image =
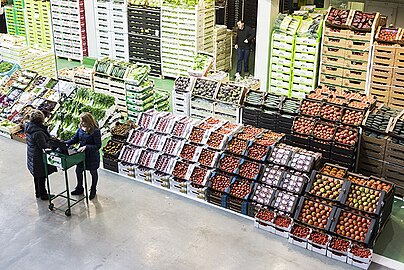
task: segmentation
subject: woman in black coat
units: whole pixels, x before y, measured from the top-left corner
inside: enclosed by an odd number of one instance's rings
[[[30,118],[25,127],[26,136],[27,144],[27,166],[34,179],[35,190],[36,198],[40,198],[43,200],[49,200],[48,194],[46,190],[45,183],[46,182],[45,167],[42,156],[43,150],[44,149],[50,148],[49,141],[50,135],[47,128],[44,124],[44,120],[45,116],[42,112],[38,110],[34,110],[31,115]],[[50,174],[57,171],[54,166],[48,166],[48,174]]]
[[[95,197],[96,193],[96,189],[98,181],[98,174],[97,170],[100,165],[100,155],[99,150],[101,147],[101,134],[97,124],[93,116],[90,113],[86,112],[80,115],[80,127],[77,131],[74,137],[66,142],[67,145],[71,145],[79,143],[80,147],[78,151],[82,152],[85,151],[86,157],[85,161],[86,163],[86,170],[89,170],[92,177],[92,182],[89,199],[91,200]],[[84,167],[82,163],[81,163],[76,166],[77,185],[74,191],[71,192],[72,195],[80,195],[84,193],[83,182],[83,177]]]

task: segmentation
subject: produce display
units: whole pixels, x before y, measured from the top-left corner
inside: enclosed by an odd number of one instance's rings
[[[334,165],[332,165],[326,164],[321,170],[320,172],[323,174],[328,175],[334,177],[340,178],[344,178],[347,172],[347,170],[346,168],[338,167]]]
[[[306,227],[301,226],[297,224],[294,224],[291,230],[291,235],[292,235],[298,238],[303,239],[308,239],[308,238],[310,234],[310,229]]]
[[[157,171],[169,174],[171,173],[172,167],[175,161],[176,160],[172,157],[164,155],[160,155],[157,159],[156,163],[154,167]]]
[[[251,185],[248,181],[242,180],[235,180],[230,186],[230,195],[231,195],[237,198],[245,198],[251,191]]]
[[[393,127],[392,133],[393,135],[398,136],[404,138],[404,120],[402,120],[398,119],[395,124],[394,129]]]
[[[283,172],[284,167],[281,167],[277,165],[268,165],[265,170],[264,174],[261,180],[264,183],[271,186],[276,187],[278,186],[278,184],[282,177],[284,170]]]
[[[291,170],[292,171],[286,171],[281,185],[280,184],[280,188],[284,189],[289,192],[296,194],[300,194],[306,182],[307,177],[304,173]]]
[[[364,116],[362,111],[359,111],[351,109],[345,109],[344,113],[341,120],[343,124],[358,126],[361,125]],[[364,103],[359,103],[362,104]]]
[[[341,119],[342,113],[342,107],[334,105],[328,104],[324,104],[321,109],[320,114],[321,117],[328,120],[333,121],[338,121]]]
[[[276,190],[268,186],[261,184],[257,184],[254,190],[253,197],[252,195],[252,200],[262,205],[270,205],[272,201],[272,196],[274,195],[275,191]]]
[[[281,147],[277,147],[275,148],[274,148],[269,159],[269,160],[271,163],[283,166],[287,165],[293,152],[293,150],[287,149]]]
[[[309,240],[318,245],[324,246],[327,245],[327,244],[329,240],[329,236],[327,234],[319,232],[320,231],[313,231],[310,235]]]
[[[289,217],[285,216],[277,215],[274,220],[273,223],[277,226],[284,228],[289,228],[292,222],[292,221]]]
[[[351,145],[351,146],[355,145],[358,141],[358,130],[351,129],[343,126],[341,126],[337,128],[334,138],[334,141],[346,145]]]
[[[296,152],[297,153],[294,153],[290,161],[290,162],[289,166],[299,171],[306,172],[310,172],[314,163],[318,158],[316,158],[310,155]]]
[[[181,76],[177,78],[174,83],[174,89],[178,91],[180,91],[187,92],[191,83],[191,81],[190,77],[183,77]]]
[[[328,247],[334,250],[342,252],[347,253],[351,245],[351,243],[350,241],[335,237],[333,237],[330,242]]]
[[[372,255],[372,253],[370,249],[362,247],[358,245],[353,245],[350,251],[354,256],[361,258],[370,258]]]
[[[303,101],[300,106],[300,113],[304,115],[313,116],[315,116],[314,117],[319,115],[322,105],[320,102],[313,101],[307,100],[303,100]]]
[[[10,71],[11,71],[11,70],[14,66],[14,64],[7,62],[3,61],[1,62],[0,63],[0,74],[2,73],[6,73]]]
[[[181,161],[177,161],[174,167],[173,172],[173,176],[178,177],[176,178],[184,179],[186,176],[189,168],[189,164],[186,163]]]
[[[239,175],[245,178],[253,180],[254,179],[259,175],[261,169],[261,165],[257,163],[244,160],[245,161],[241,163],[239,170]]]
[[[350,189],[345,204],[350,207],[372,213],[376,213],[377,209],[381,195],[380,191],[357,185],[353,184]]]
[[[213,99],[214,97],[219,83],[215,81],[199,78],[197,78],[193,88],[192,95],[195,96],[205,97],[206,98]]]
[[[298,199],[298,197],[289,193],[281,191],[278,191],[276,195],[274,196],[274,200],[272,204],[272,207],[279,210],[280,211],[286,213],[293,213],[296,204]]]
[[[265,97],[265,99],[263,105],[268,108],[275,109],[279,109],[280,106],[282,101],[283,101],[283,97],[278,95],[273,95],[275,94],[268,93]]]
[[[167,138],[165,142],[165,144],[162,151],[167,154],[174,156],[178,156],[177,155],[181,148],[182,142],[181,140],[173,138]]]
[[[199,53],[195,56],[194,61],[193,70],[198,71],[205,71],[209,66],[212,60],[212,57],[208,55],[200,53]]]
[[[355,11],[353,17],[351,25],[353,27],[360,30],[366,30],[370,31],[374,23],[374,22],[376,15],[375,13],[368,13],[359,11]]]
[[[211,188],[218,191],[224,192],[230,185],[231,181],[231,177],[216,173],[216,174],[213,175],[210,180],[211,184]]]
[[[223,131],[223,127],[221,128],[215,132],[212,132],[209,136],[207,143],[208,146],[214,149],[219,149],[219,150],[223,148],[223,146],[227,139],[226,138],[223,134],[220,133],[220,129],[221,130]],[[231,132],[230,130],[227,131]]]
[[[342,190],[343,180],[324,175],[322,175],[318,173],[319,174],[316,174],[315,180],[312,185],[310,190],[309,193],[314,195],[320,197],[331,200],[338,200]]]
[[[367,118],[365,122],[365,127],[382,133],[385,133],[390,121],[390,116],[386,115],[372,114],[370,114]]]
[[[207,174],[209,174],[208,170],[200,167],[195,167],[192,172],[190,177],[190,181],[195,184],[199,185],[203,185],[206,178],[206,177],[210,176]]]
[[[118,157],[119,154],[123,146],[123,143],[112,140],[110,140],[103,149],[103,152],[108,155],[114,157]]]
[[[259,106],[263,103],[264,97],[264,93],[260,92],[252,91],[251,90],[247,92],[246,97],[244,101],[244,102],[252,105]]]
[[[198,162],[202,165],[209,167],[214,167],[216,162],[218,158],[218,155],[219,153],[209,149],[205,148],[203,148],[200,153],[198,160]]]
[[[377,41],[386,42],[392,42],[398,39],[399,31],[399,29],[397,28],[388,28],[382,27],[378,29],[378,34],[377,32],[376,39]]]
[[[349,212],[342,210],[339,216],[335,230],[337,234],[351,239],[356,241],[365,242],[365,239],[370,228],[371,223],[371,219]],[[353,229],[357,227],[357,230]]]
[[[314,201],[309,199],[305,199],[301,210],[299,215],[297,219],[302,222],[311,226],[321,229],[326,229],[327,224],[330,218],[332,218],[331,215],[332,207],[328,205]]]
[[[247,156],[248,157],[254,160],[258,160],[258,161],[262,160],[268,155],[269,149],[267,146],[259,144],[260,143],[255,142],[249,146]]]
[[[237,169],[239,165],[240,159],[233,156],[224,154],[220,159],[219,162],[219,168],[224,171],[230,173],[234,173],[236,169]]]
[[[240,86],[231,84],[221,84],[217,93],[216,98],[218,100],[224,102],[232,103],[235,104],[239,104],[239,102],[244,90],[244,88]]]
[[[261,208],[257,214],[256,217],[257,219],[268,222],[272,222],[275,216],[275,213],[267,209],[263,208]]]
[[[338,9],[336,8],[331,8],[331,9],[328,14],[326,21],[329,25],[338,26],[342,26],[347,24],[350,12],[349,10]]]
[[[243,155],[246,149],[247,149],[248,143],[246,140],[244,140],[237,138],[232,138],[229,142],[227,148],[228,151],[235,154],[239,155]]]
[[[285,99],[285,101],[283,103],[281,110],[287,113],[294,114],[296,113],[300,106],[301,105],[299,100],[293,99]]]
[[[205,137],[207,133],[207,130],[201,128],[195,127],[193,127],[190,133],[189,138],[190,141],[199,144],[201,144]]]
[[[188,144],[184,144],[184,145],[180,154],[180,157],[188,161],[193,161],[197,148],[195,145]]]
[[[312,133],[314,137],[325,140],[329,141],[333,139],[334,138],[335,128],[334,126],[325,122],[318,122],[315,126]]]
[[[296,119],[293,125],[293,131],[301,134],[305,134],[307,135],[311,134],[311,133],[314,128],[315,124],[314,120],[310,118],[300,117]]]

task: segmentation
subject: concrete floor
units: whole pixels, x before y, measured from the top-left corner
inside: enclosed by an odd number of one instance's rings
[[[72,209],[72,217],[67,217],[60,211],[48,212],[48,203],[35,199],[32,178],[26,169],[25,162],[25,145],[0,136],[0,269],[167,269],[342,269],[358,269],[287,243],[287,240],[254,228],[252,221],[194,201],[100,170],[99,188],[97,198],[90,202],[88,209],[83,202]],[[50,178],[55,192],[64,188],[63,179],[61,173],[56,173]],[[388,269],[373,263],[370,269]],[[76,182],[72,179],[72,188]]]

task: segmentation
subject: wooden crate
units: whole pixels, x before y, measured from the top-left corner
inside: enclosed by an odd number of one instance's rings
[[[389,67],[375,66],[374,66],[372,70],[372,72],[371,83],[378,84],[387,85],[391,85],[392,79],[393,69]]]
[[[404,107],[404,88],[402,87],[398,87],[392,86],[391,88],[389,100],[389,106],[395,108],[399,109],[403,109]]]
[[[397,69],[396,72],[395,72],[391,82],[391,85],[397,87],[404,87],[404,78],[403,74],[404,75],[401,70],[402,69]]]
[[[320,79],[321,83],[334,85],[337,86],[341,86],[344,78],[333,75],[321,74],[321,75]]]
[[[383,160],[381,160],[375,159],[360,155],[359,159],[358,168],[358,172],[359,172],[366,176],[373,176],[382,177],[384,172],[384,164]]]
[[[321,73],[324,75],[329,75],[341,77],[344,75],[344,69],[342,67],[338,67],[333,65],[329,65],[323,64],[325,65],[322,65]]]
[[[393,164],[387,163],[384,164],[384,168],[383,177],[388,181],[392,182],[397,185],[396,186],[396,194],[403,196],[404,196],[404,167],[402,166],[397,166]]]
[[[367,136],[366,134],[362,134],[361,142],[360,155],[365,157],[368,158],[372,158],[380,160],[384,160],[385,151],[388,137],[386,136],[381,139],[373,137]]]
[[[342,82],[342,86],[349,88],[360,90],[365,90],[366,84],[366,80],[360,80],[348,78],[344,78]],[[366,72],[365,73],[366,75]]]
[[[367,72],[366,71],[350,69],[345,69],[344,72],[343,76],[346,78],[361,80],[367,81],[366,80],[367,76]]]
[[[332,56],[341,57],[345,57],[346,50],[342,48],[327,46],[323,46],[323,47],[322,51],[323,55]]]
[[[401,47],[396,47],[395,54],[395,58],[396,62],[398,60],[404,60],[404,47],[399,46]]]
[[[347,44],[347,40],[343,38],[330,36],[325,36],[324,39],[323,44],[327,46],[337,47],[344,48],[345,48]]]
[[[369,51],[365,51],[351,50],[346,50],[345,58],[352,60],[364,61],[368,61],[369,57]]]
[[[370,85],[370,94],[375,96],[376,97],[378,102],[386,103],[386,105],[389,101],[390,93],[390,87],[389,85],[371,84]]]
[[[348,34],[349,30],[336,28],[326,26],[324,30],[324,36],[333,37],[346,38]]]
[[[327,65],[337,67],[344,67],[345,65],[345,58],[341,57],[337,57],[333,56],[323,55],[322,57],[322,61],[324,65]]]
[[[370,40],[364,41],[366,40],[347,40],[346,44],[346,48],[349,49],[353,50],[366,51],[370,51],[371,44]]]
[[[394,61],[396,53],[396,48],[398,48],[394,45],[390,46],[378,45],[377,41],[374,46],[374,56],[383,57],[385,57],[393,60]]]
[[[385,156],[384,160],[387,162],[399,165],[404,166],[404,147],[403,145],[394,143],[391,139],[388,139],[386,145]]]

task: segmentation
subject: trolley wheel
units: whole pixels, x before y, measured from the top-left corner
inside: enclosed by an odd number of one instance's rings
[[[71,216],[71,212],[70,209],[67,209],[65,212],[66,217],[67,216]]]
[[[52,211],[53,211],[54,207],[54,205],[55,204],[51,203],[49,205],[49,210]]]

